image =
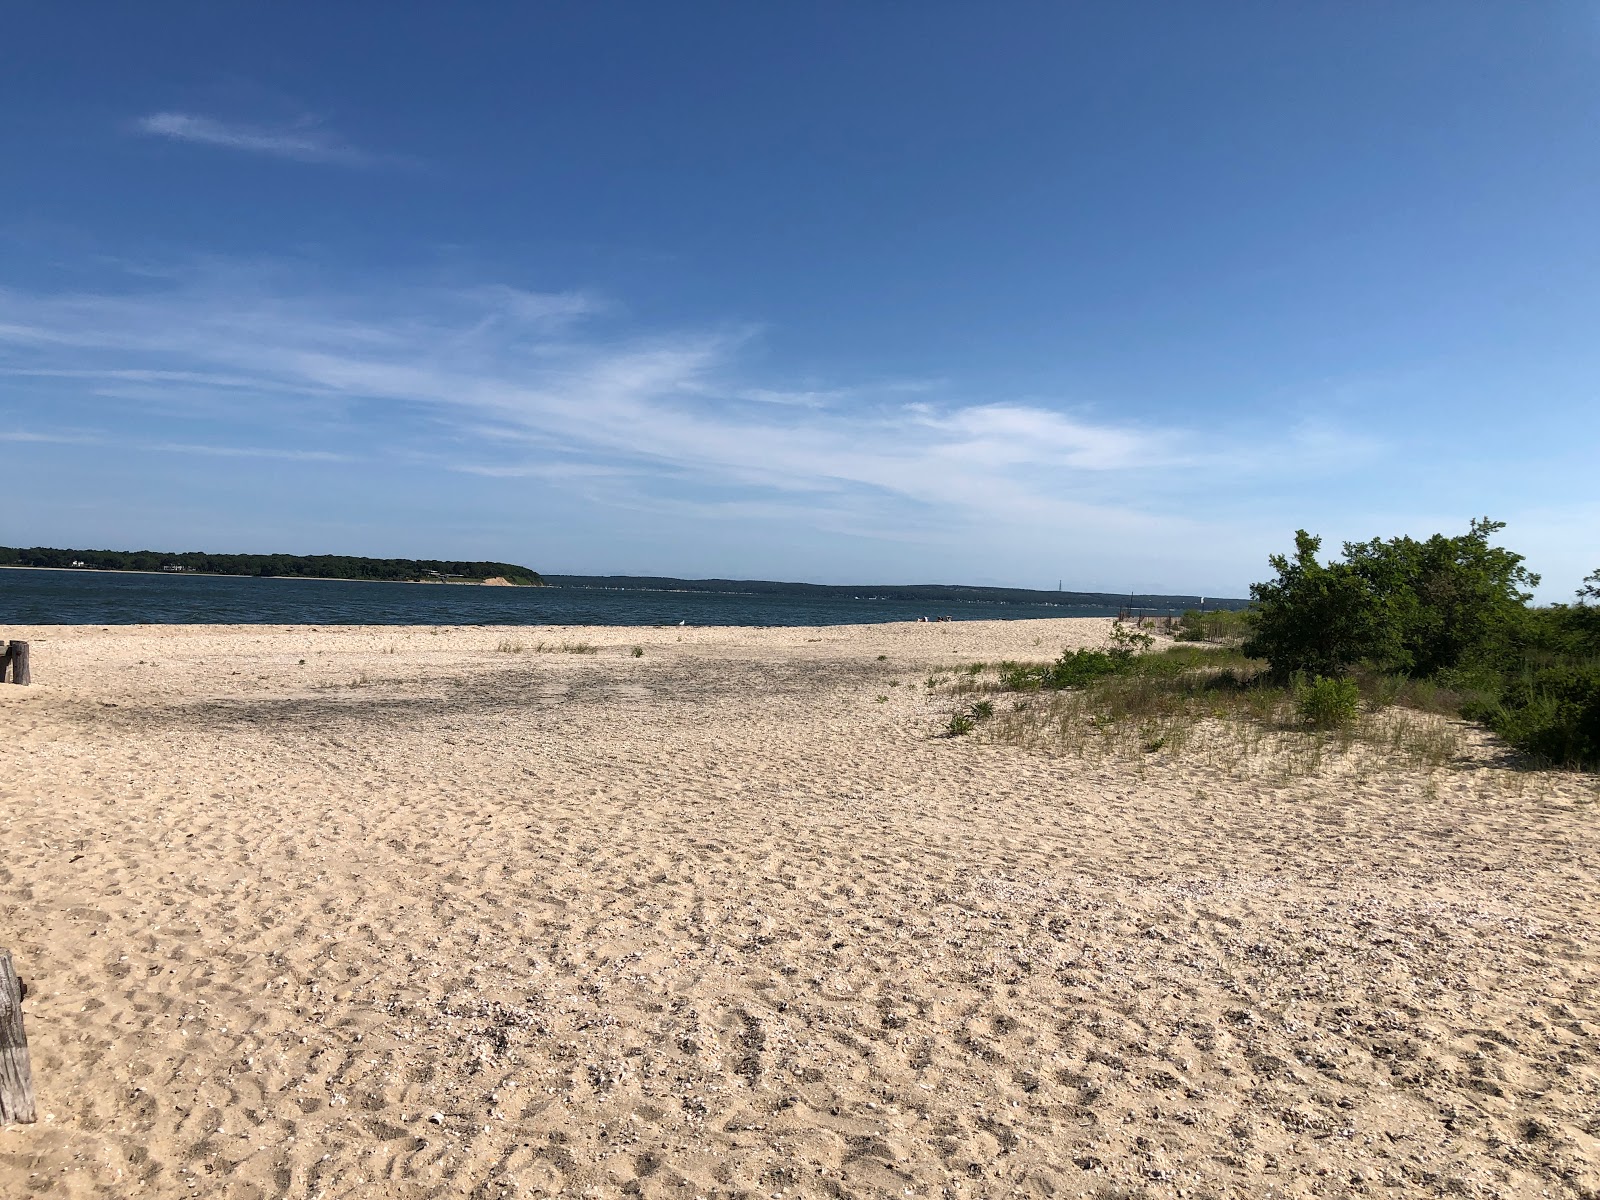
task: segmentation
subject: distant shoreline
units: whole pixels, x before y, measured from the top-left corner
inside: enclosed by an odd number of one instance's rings
[[[395,580],[299,575],[250,575],[186,570],[180,571],[156,571],[128,568],[62,567],[45,567],[14,564],[0,564],[0,570],[34,571],[105,575],[114,574],[131,574],[167,577],[197,577],[235,579],[265,579],[374,584],[390,584],[440,586],[504,586],[520,588],[535,588],[552,586],[547,584],[518,584],[503,580],[498,584],[491,584],[489,580]]]
[[[913,602],[933,605],[966,604],[1043,606],[1068,610],[1081,608],[1142,609],[1240,609],[1250,606],[1249,599],[1188,593],[1113,593],[1060,588],[1053,590],[968,584],[896,584],[880,583],[822,584],[790,581],[714,578],[691,579],[659,576],[601,576],[548,573],[541,576],[549,586],[564,590],[738,595],[755,598],[774,596],[824,598],[860,601]]]

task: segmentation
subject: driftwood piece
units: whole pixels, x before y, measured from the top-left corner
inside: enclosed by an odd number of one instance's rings
[[[29,643],[25,641],[12,640],[9,644],[6,657],[9,662],[12,682],[16,684],[27,685],[31,683],[31,676],[29,662]],[[4,670],[0,668],[0,680],[4,680]]]
[[[9,949],[0,949],[0,1125],[15,1123],[32,1123],[37,1121],[28,1048],[23,1023],[22,1003],[24,988],[15,971]]]

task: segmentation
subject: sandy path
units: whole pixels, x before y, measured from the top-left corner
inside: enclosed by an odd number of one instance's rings
[[[1592,783],[1483,765],[1427,780],[1404,770],[1265,785],[1188,762],[1063,759],[933,735],[951,706],[920,687],[929,667],[974,659],[1037,658],[1103,637],[1104,621],[1055,621],[779,630],[138,628],[32,629],[35,689],[1,688],[0,933],[35,990],[27,1005],[42,1123],[0,1131],[0,1195],[302,1197],[1085,1195],[1101,1196],[1594,1195],[1600,1190],[1600,841]],[[597,654],[534,651],[538,642],[597,645]]]

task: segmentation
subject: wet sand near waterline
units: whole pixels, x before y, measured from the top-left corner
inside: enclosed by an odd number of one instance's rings
[[[1439,773],[1406,768],[1269,779],[1182,754],[1054,756],[938,735],[955,701],[921,686],[930,670],[976,660],[1037,659],[1105,638],[1105,620],[1061,620],[799,629],[554,629],[156,626],[7,629],[32,643],[34,688],[0,688],[6,766],[0,773],[0,934],[32,988],[26,1008],[42,1120],[0,1131],[0,1195],[297,1197],[596,1196],[1588,1196],[1600,1189],[1600,838],[1592,781],[1513,769],[1476,735],[1472,761]]]

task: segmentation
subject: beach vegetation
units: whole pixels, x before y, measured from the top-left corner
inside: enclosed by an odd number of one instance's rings
[[[550,643],[540,641],[534,647],[534,653],[566,653],[586,655],[594,655],[599,653],[599,646],[585,642],[572,642]]]
[[[1172,635],[1175,641],[1235,645],[1242,643],[1251,634],[1250,610],[1224,609],[1189,609],[1172,625]]]
[[[1600,767],[1600,608],[1600,571],[1582,581],[1574,604],[1529,605],[1539,577],[1525,568],[1523,556],[1493,542],[1505,524],[1485,518],[1471,521],[1467,532],[1453,537],[1437,533],[1423,542],[1407,537],[1344,544],[1342,559],[1323,564],[1317,557],[1322,541],[1302,530],[1296,533],[1294,554],[1271,556],[1276,578],[1252,586],[1251,634],[1243,650],[1265,660],[1279,679],[1305,674],[1339,678],[1358,673],[1400,681],[1390,685],[1424,707],[1444,706],[1489,725],[1513,747],[1538,762],[1571,767]]]
[[[1417,689],[1412,681],[1363,672],[1335,681],[1277,680],[1265,662],[1244,656],[1237,648],[1185,645],[1140,656],[1123,669],[1060,690],[1030,686],[1008,706],[995,705],[994,718],[983,727],[985,739],[1053,753],[1152,756],[1194,756],[1242,775],[1269,775],[1287,779],[1318,772],[1333,754],[1359,748],[1412,765],[1434,769],[1449,765],[1464,754],[1465,723],[1450,708],[1457,695],[1444,689]],[[1420,694],[1432,702],[1432,710],[1401,708],[1397,704]],[[1384,708],[1372,701],[1381,693],[1397,703]]]
[[[985,699],[951,713],[944,728],[944,735],[948,737],[959,737],[972,733],[982,723],[989,721],[995,716],[996,710],[993,701]]]
[[[1295,705],[1300,718],[1311,726],[1321,729],[1333,729],[1348,725],[1356,719],[1360,708],[1360,693],[1355,683],[1347,679],[1331,679],[1318,676],[1309,681],[1297,680],[1295,690]]]
[[[1295,535],[1295,554],[1270,556],[1277,577],[1250,588],[1255,602],[1246,651],[1267,661],[1274,673],[1283,678],[1298,672],[1338,678],[1358,663],[1396,673],[1428,677],[1489,655],[1524,623],[1531,592],[1539,578],[1525,569],[1522,556],[1490,542],[1504,524],[1486,518],[1472,521],[1467,533],[1453,537],[1437,534],[1425,541],[1404,537],[1343,545],[1343,559],[1325,564],[1317,558],[1322,540],[1300,529]]]
[[[1293,553],[1270,557],[1275,577],[1253,586],[1254,607],[1246,613],[1227,612],[1209,625],[1198,612],[1177,624],[1179,643],[1154,653],[1149,635],[1117,622],[1105,647],[1069,649],[1049,663],[997,663],[993,682],[960,677],[950,690],[958,694],[982,688],[1025,694],[993,724],[989,737],[1031,745],[1129,744],[1150,753],[1181,751],[1203,727],[1212,742],[1223,728],[1247,754],[1269,742],[1307,766],[1331,748],[1380,747],[1418,765],[1442,766],[1460,755],[1465,721],[1477,721],[1495,731],[1532,766],[1600,768],[1600,570],[1585,579],[1573,604],[1529,605],[1538,577],[1525,568],[1522,556],[1494,543],[1501,522],[1473,520],[1465,534],[1346,543],[1340,560],[1323,562],[1320,538],[1298,530]]]
[[[1027,664],[1008,661],[999,664],[1000,684],[1008,690],[1021,691],[1047,690],[1054,691],[1085,686],[1097,680],[1128,673],[1134,669],[1136,656],[1151,649],[1154,637],[1118,622],[1113,624],[1107,648],[1080,648],[1064,651],[1054,662],[1046,664]]]
[[[637,658],[643,657],[645,652],[642,646],[636,645],[632,647],[631,653],[632,657]]]

